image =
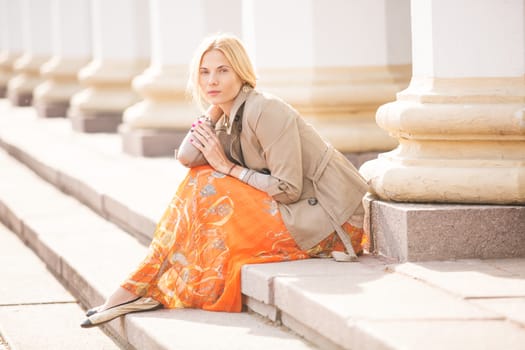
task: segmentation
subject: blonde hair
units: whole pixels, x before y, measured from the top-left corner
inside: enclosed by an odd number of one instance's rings
[[[248,85],[255,89],[256,83],[256,77],[254,69],[250,59],[241,41],[234,35],[226,33],[218,33],[203,40],[203,41],[194,54],[190,67],[189,78],[187,86],[187,91],[191,98],[200,108],[204,109],[205,101],[202,95],[199,84],[199,79],[200,67],[203,56],[211,50],[218,50],[222,52],[231,65],[233,70],[242,80],[244,85]]]

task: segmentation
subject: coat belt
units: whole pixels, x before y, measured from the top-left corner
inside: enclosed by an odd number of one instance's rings
[[[319,204],[325,211],[329,216],[333,227],[335,231],[338,235],[341,240],[347,251],[348,256],[348,260],[352,261],[356,261],[357,257],[354,250],[350,239],[336,218],[335,215],[327,204],[329,203],[324,203],[323,196],[318,195],[319,191],[317,185],[320,178],[324,172],[328,164],[333,157],[335,153],[335,149],[329,144],[326,150],[320,163],[316,169],[311,179],[313,184],[314,192]]]

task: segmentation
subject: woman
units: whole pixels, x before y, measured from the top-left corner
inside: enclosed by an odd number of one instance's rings
[[[205,114],[196,120],[180,147],[177,159],[191,169],[158,225],[147,256],[140,266],[103,305],[88,311],[83,327],[99,325],[125,313],[148,310],[163,306],[169,308],[201,308],[207,310],[239,312],[242,306],[240,279],[241,266],[245,264],[293,260],[334,255],[337,260],[353,260],[362,251],[363,225],[362,198],[368,189],[366,183],[346,158],[324,141],[310,125],[306,124],[294,109],[280,99],[255,90],[256,80],[252,65],[241,42],[233,36],[221,34],[206,39],[196,53],[190,74],[189,87],[196,102],[209,104]]]

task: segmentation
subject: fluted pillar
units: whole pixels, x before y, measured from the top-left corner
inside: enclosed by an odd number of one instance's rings
[[[90,28],[91,13],[89,0],[51,0],[50,8],[51,24],[52,56],[40,67],[40,72],[44,80],[33,91],[34,98],[33,103],[40,117],[65,117],[71,97],[81,89],[77,76],[79,70],[90,61],[92,49]]]
[[[5,60],[5,56],[8,48],[8,34],[7,11],[7,0],[0,0],[0,98],[5,97],[6,93],[6,86],[7,81],[6,76],[2,62]]]
[[[75,130],[86,132],[115,132],[122,119],[123,110],[137,101],[138,97],[131,87],[131,80],[147,67],[149,52],[149,44],[148,5],[147,0],[91,0],[91,9],[93,18],[92,27],[93,59],[88,65],[82,68],[78,75],[80,81],[84,88],[72,97],[68,115]]]
[[[1,0],[0,21],[0,29],[2,30],[3,42],[2,50],[0,53],[0,97],[5,97],[7,92],[7,86],[8,82],[13,76],[13,64],[22,55],[22,27],[21,23],[22,19],[22,8],[21,3],[17,1]]]
[[[255,59],[260,80],[259,86],[280,96],[297,108],[335,147],[346,153],[357,153],[390,150],[398,144],[375,124],[375,111],[379,105],[395,99],[395,93],[407,87],[410,75],[410,23],[409,0],[337,0],[317,1],[313,0],[269,1],[244,0],[245,12],[245,38]]]
[[[127,109],[124,114],[124,121],[119,130],[123,137],[123,149],[127,154],[146,156],[160,156],[173,155],[173,150],[177,148],[192,122],[202,113],[188,99],[185,92],[188,75],[189,63],[194,51],[205,36],[218,31],[225,31],[240,34],[241,15],[240,0],[231,0],[218,2],[214,0],[196,0],[188,2],[165,0],[150,0],[151,19],[152,51],[150,66],[144,73],[134,79],[133,86],[143,100]]]
[[[40,73],[40,66],[51,57],[51,31],[50,6],[51,0],[20,0],[22,18],[21,22],[23,31],[23,55],[15,61],[13,65],[15,74],[13,78],[9,80],[8,87],[8,97],[13,105],[22,106],[28,106],[32,104],[33,96],[33,90],[42,80]]]
[[[360,171],[370,180],[372,191],[382,200],[375,204],[378,230],[376,237],[383,237],[384,249],[405,257],[425,258],[508,257],[525,256],[525,207],[500,204],[525,204],[525,0],[500,1],[496,0],[414,0],[412,4],[413,58],[413,77],[408,88],[398,94],[396,101],[382,106],[377,113],[378,124],[399,140],[400,144],[394,151],[380,155],[378,159],[365,163]],[[387,225],[389,217],[397,211],[406,218],[405,224]],[[432,204],[411,205],[387,203],[386,201],[445,203],[464,203],[464,205]],[[391,234],[403,226],[405,231],[394,240]],[[399,249],[393,247],[402,241],[404,245]],[[474,206],[467,203],[486,204]]]

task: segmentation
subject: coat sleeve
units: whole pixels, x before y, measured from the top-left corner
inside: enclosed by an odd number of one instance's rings
[[[179,147],[177,151],[176,157],[179,162],[186,167],[190,168],[202,165],[209,164],[203,155],[190,141],[192,134],[189,130]]]
[[[296,202],[301,196],[303,183],[301,141],[297,120],[299,116],[297,112],[283,102],[276,100],[270,100],[263,108],[254,126],[254,131],[263,151],[270,175],[250,170],[243,180],[250,185],[269,194],[277,201],[286,204]]]

